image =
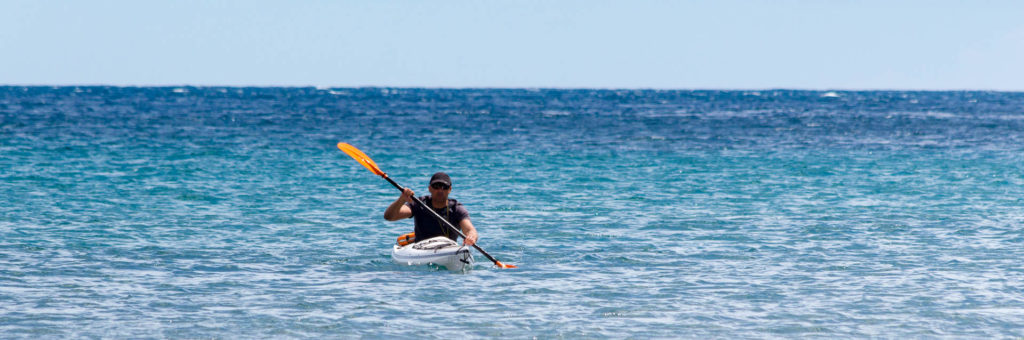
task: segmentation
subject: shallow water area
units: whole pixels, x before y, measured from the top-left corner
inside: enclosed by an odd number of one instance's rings
[[[111,337],[116,338],[407,338],[414,329],[428,337],[649,338],[778,338],[893,337],[1012,338],[1024,336],[1024,117],[1024,94],[988,92],[662,91],[479,89],[413,89],[0,87],[0,278],[0,333],[9,338]],[[498,269],[479,253],[472,270],[454,273],[438,267],[396,265],[389,256],[396,237],[413,229],[411,221],[385,222],[381,215],[399,192],[334,147],[341,140],[361,148],[397,182],[426,195],[429,176],[440,169],[453,176],[453,197],[467,206],[486,252],[519,269]]]

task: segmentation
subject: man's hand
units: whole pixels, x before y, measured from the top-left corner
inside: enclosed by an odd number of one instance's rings
[[[412,189],[408,188],[404,188],[402,194],[399,199],[403,204],[407,203],[412,201],[412,197],[414,197],[414,192]]]
[[[477,242],[478,238],[478,236],[475,230],[474,230],[467,234],[466,233],[466,238],[464,238],[463,243],[464,246],[472,246]]]
[[[411,201],[414,193],[411,189],[405,188],[401,196],[386,209],[384,214],[384,218],[389,221],[396,221],[398,220],[412,217],[412,210],[407,206],[405,204]]]
[[[460,223],[460,228],[465,236],[463,243],[463,245],[467,246],[471,246],[475,244],[478,240],[478,235],[476,229],[473,225],[469,218],[464,218]]]

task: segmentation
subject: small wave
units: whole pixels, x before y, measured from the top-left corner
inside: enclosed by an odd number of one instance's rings
[[[541,112],[545,117],[552,117],[567,116],[571,116],[572,114],[571,112],[562,110],[545,110]]]

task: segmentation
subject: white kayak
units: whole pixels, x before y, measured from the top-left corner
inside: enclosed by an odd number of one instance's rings
[[[471,267],[474,261],[470,251],[469,247],[463,246],[448,238],[443,236],[439,236],[433,238],[403,246],[395,244],[392,253],[392,257],[394,261],[401,264],[414,265],[418,265],[433,264],[443,266],[450,270],[459,271],[466,267]]]

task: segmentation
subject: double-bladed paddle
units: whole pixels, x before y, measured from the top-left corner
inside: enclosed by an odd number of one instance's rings
[[[404,191],[404,188],[390,178],[386,173],[382,171],[370,157],[357,148],[344,142],[339,142],[337,147],[353,158],[376,175],[380,176],[386,180],[400,191]],[[494,263],[497,266],[501,268],[517,268],[517,266],[509,264],[504,264],[493,257],[477,245],[473,243],[473,247]],[[453,230],[459,235],[465,239],[466,237],[460,230],[439,215],[431,209],[425,209],[432,213],[438,220],[443,221],[445,225]],[[428,207],[419,197],[411,196],[420,206]]]

